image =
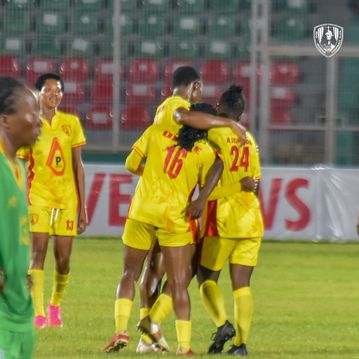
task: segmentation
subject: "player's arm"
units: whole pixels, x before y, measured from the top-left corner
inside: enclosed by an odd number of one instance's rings
[[[84,232],[88,223],[87,214],[87,210],[85,204],[85,179],[84,166],[82,161],[81,152],[81,146],[77,147],[73,147],[72,149],[73,167],[78,193],[80,209],[77,232],[80,234]]]
[[[234,133],[238,136],[244,145],[246,138],[246,128],[235,121],[226,119],[201,112],[194,111],[190,111],[184,108],[179,108],[174,111],[174,118],[177,123],[182,125],[186,125],[194,128],[201,129],[207,129],[221,127],[228,127],[232,129]]]
[[[222,174],[224,166],[222,161],[220,158],[216,157],[215,161],[209,170],[206,176],[205,184],[200,190],[198,198],[194,201],[189,204],[186,211],[186,216],[195,219],[200,217],[203,211],[208,198],[213,189],[216,185]]]
[[[359,234],[359,215],[358,218],[357,225],[356,225],[358,236]]]
[[[126,159],[125,166],[128,171],[136,175],[137,175],[141,176],[145,167],[142,165],[143,157],[134,147]]]

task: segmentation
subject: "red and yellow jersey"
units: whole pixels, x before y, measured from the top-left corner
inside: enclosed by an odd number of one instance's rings
[[[179,108],[184,108],[188,110],[190,109],[191,103],[183,98],[179,96],[171,96],[161,103],[157,108],[154,120],[154,124],[162,125],[174,133],[177,133],[182,126],[175,121],[174,116],[174,112]]]
[[[42,123],[41,134],[36,143],[30,148],[21,148],[16,155],[20,158],[28,160],[28,198],[31,205],[42,207],[59,208],[63,209],[77,207],[78,200],[76,184],[74,176],[73,166],[72,149],[84,145],[86,140],[78,117],[74,115],[57,111],[55,115],[50,122],[40,116]]]
[[[206,175],[215,160],[215,153],[211,146],[205,141],[200,141],[196,143],[193,149],[189,152],[177,145],[176,134],[168,130],[167,126],[151,125],[132,147],[142,158],[146,158],[146,165],[137,185],[129,210],[128,218],[147,223],[170,232],[179,233],[190,231],[190,225],[188,220],[185,216],[185,210],[198,182],[203,187]]]
[[[208,202],[207,210],[204,217],[204,236],[218,236],[226,238],[250,238],[263,236],[263,222],[258,197],[252,192],[240,191],[213,201]],[[239,182],[244,177],[249,176],[259,180],[261,175],[258,149],[255,140],[251,134],[247,131],[247,140],[244,146],[240,146],[239,138],[229,129],[225,128],[220,128],[216,129],[211,129],[208,134],[209,140],[217,145],[222,160],[224,164],[224,168],[222,176],[218,184],[217,191],[221,187],[227,187]]]

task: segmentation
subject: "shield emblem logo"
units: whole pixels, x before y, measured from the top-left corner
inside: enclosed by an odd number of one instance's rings
[[[342,45],[344,36],[344,31],[343,27],[333,24],[322,24],[314,27],[313,31],[313,35],[314,43],[319,52],[326,57],[331,57],[337,53],[340,49]]]

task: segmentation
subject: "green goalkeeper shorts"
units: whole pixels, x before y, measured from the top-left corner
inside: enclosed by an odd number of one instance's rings
[[[34,333],[32,330],[27,332],[15,332],[0,330],[0,359],[31,359],[32,357],[34,345]]]

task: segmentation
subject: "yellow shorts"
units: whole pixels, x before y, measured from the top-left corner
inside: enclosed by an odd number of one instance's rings
[[[201,256],[201,265],[213,271],[218,271],[222,270],[227,260],[232,264],[239,264],[247,266],[256,266],[259,251],[261,243],[261,238],[232,238],[210,237],[205,237],[203,244]]]
[[[30,222],[30,232],[41,233],[49,233],[50,235],[67,236],[77,236],[77,209],[60,209],[44,207],[39,207],[31,205],[29,206]]]
[[[165,231],[161,229],[157,228],[152,225],[131,219],[127,219],[125,224],[124,231],[122,237],[123,243],[130,247],[138,249],[147,250],[151,248],[153,243],[158,239],[159,245],[167,247],[177,247],[184,246],[193,242],[193,235],[191,231],[182,233],[174,233]]]

